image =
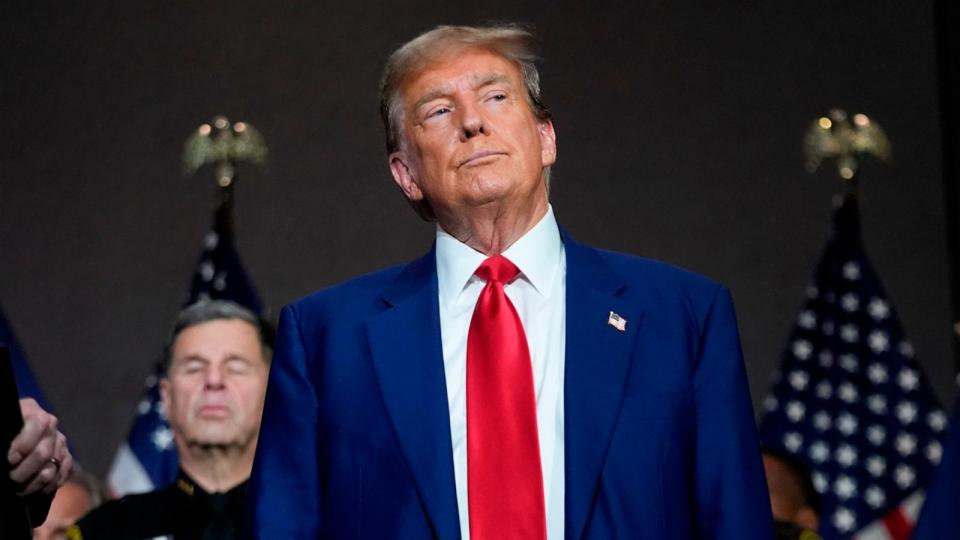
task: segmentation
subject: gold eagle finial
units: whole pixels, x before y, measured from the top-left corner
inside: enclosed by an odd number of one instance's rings
[[[884,131],[877,123],[864,114],[860,113],[854,114],[852,124],[846,112],[840,109],[832,109],[827,116],[820,117],[808,128],[804,140],[804,149],[807,169],[812,172],[816,170],[822,161],[829,158],[836,158],[838,173],[844,180],[852,180],[857,172],[861,157],[868,154],[886,162],[890,157],[890,144]]]

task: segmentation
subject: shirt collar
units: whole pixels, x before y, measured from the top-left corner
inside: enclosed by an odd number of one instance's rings
[[[517,266],[526,280],[544,297],[548,297],[554,292],[553,284],[560,265],[563,248],[558,226],[551,205],[547,212],[536,225],[508,248],[503,255]],[[487,257],[450,235],[438,225],[436,239],[436,252],[439,295],[440,302],[447,305],[455,301],[473,275],[476,269]]]

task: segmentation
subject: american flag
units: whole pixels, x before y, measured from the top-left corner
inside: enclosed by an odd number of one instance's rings
[[[960,396],[958,396],[950,419],[943,460],[936,470],[927,492],[927,496],[911,540],[935,540],[960,538]]]
[[[769,396],[764,401],[766,412],[759,430],[765,446],[796,457],[809,467],[814,485],[821,496],[820,534],[827,540],[854,538],[860,540],[907,540],[923,500],[923,490],[942,455],[942,439],[947,420],[923,374],[889,300],[864,251],[859,230],[859,215],[855,198],[847,196],[834,213],[834,231],[815,270],[814,280],[800,309]]]
[[[108,477],[109,487],[115,496],[149,491],[170,484],[175,480],[178,468],[178,461],[172,433],[163,415],[158,384],[162,371],[162,362],[158,361],[153,373],[147,377],[145,391],[137,407],[137,412],[127,439],[120,447],[113,461]],[[215,212],[213,226],[203,239],[203,247],[191,283],[190,291],[185,306],[203,299],[223,299],[233,301],[250,309],[258,315],[262,314],[262,306],[255,289],[244,269],[235,245],[232,230],[232,203],[227,197]]]

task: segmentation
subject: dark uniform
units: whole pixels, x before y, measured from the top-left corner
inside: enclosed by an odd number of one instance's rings
[[[246,481],[224,493],[207,493],[181,470],[176,481],[166,488],[143,494],[129,495],[117,500],[108,502],[93,510],[67,531],[68,540],[138,540],[172,535],[174,540],[232,540],[241,538]]]

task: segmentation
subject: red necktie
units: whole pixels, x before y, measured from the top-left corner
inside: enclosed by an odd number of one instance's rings
[[[506,258],[496,254],[484,261],[474,273],[486,282],[477,302],[470,325],[467,342],[467,421],[468,493],[471,540],[544,540],[546,536],[544,497],[531,360],[524,330],[516,310],[504,291],[504,285],[517,277],[519,269]]]

